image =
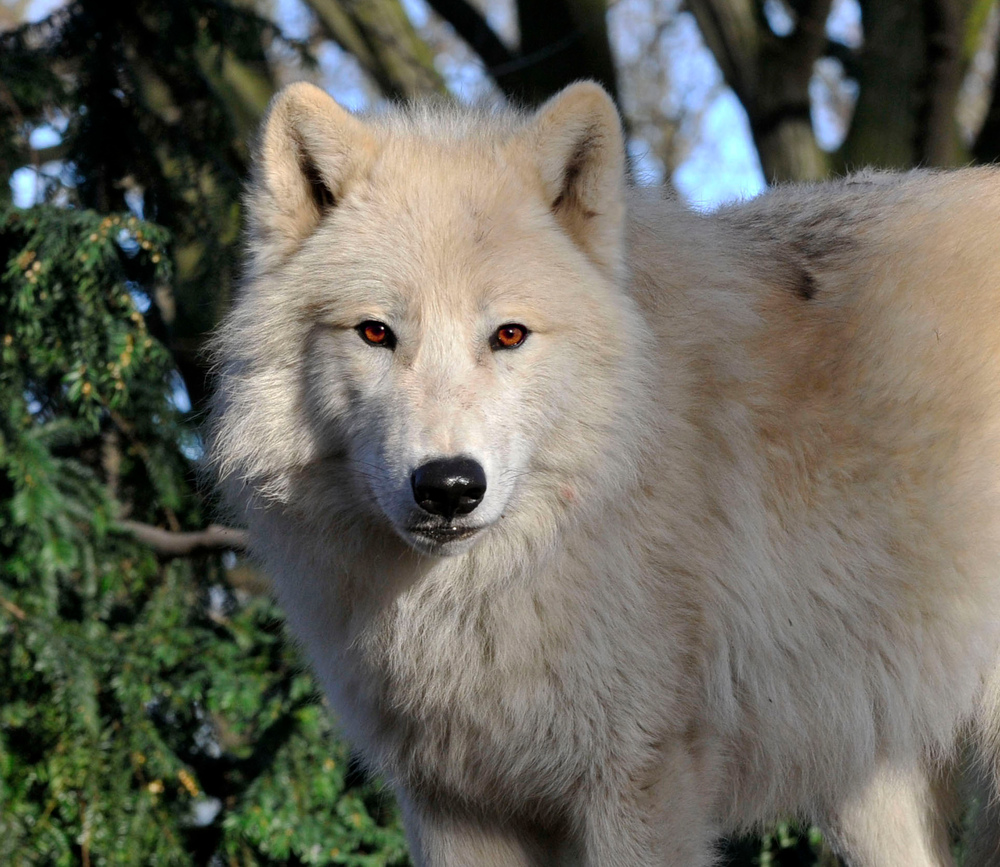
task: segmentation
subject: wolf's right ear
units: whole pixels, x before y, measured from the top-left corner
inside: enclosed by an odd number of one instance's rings
[[[375,153],[375,140],[366,126],[339,105],[324,91],[305,81],[286,86],[271,102],[258,144],[247,205],[251,245],[250,254],[257,272],[265,271],[282,260],[310,235],[324,214],[336,205],[348,183],[370,163]]]

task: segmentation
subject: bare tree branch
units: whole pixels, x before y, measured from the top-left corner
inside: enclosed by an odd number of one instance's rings
[[[0,606],[6,610],[17,619],[22,621],[26,619],[27,616],[24,610],[15,604],[0,596]]]
[[[398,99],[412,98],[434,93],[446,93],[444,81],[436,69],[430,49],[417,34],[398,0],[305,0],[316,14],[320,27],[326,35],[353,55],[388,97]]]
[[[402,96],[410,99],[436,93],[444,95],[447,91],[443,78],[435,67],[433,52],[415,30],[402,5],[401,0],[341,0],[387,78],[395,84]]]
[[[616,72],[607,33],[607,0],[517,0],[516,9],[521,35],[520,44],[517,49],[508,48],[492,29],[484,17],[469,0],[427,0],[432,9],[453,27],[458,36],[476,52],[500,90],[510,99],[530,106],[538,104],[573,81],[588,78],[599,82],[618,101]]]
[[[37,166],[52,161],[65,160],[70,152],[70,148],[65,142],[47,147],[36,149],[31,149],[30,154],[33,164]]]
[[[466,0],[428,0],[428,5],[439,15],[453,27],[456,32],[482,60],[489,70],[511,63],[516,57],[497,36],[479,11]]]
[[[377,80],[380,75],[375,58],[355,23],[337,0],[307,0],[308,5],[316,15],[324,35],[331,39],[347,52],[352,55],[365,70]]]
[[[175,532],[131,520],[118,521],[116,527],[152,549],[157,555],[167,559],[189,556],[199,553],[216,552],[228,550],[247,550],[247,535],[245,531],[213,524],[201,531]]]
[[[693,15],[707,45],[719,65],[725,80],[744,104],[751,98],[760,48],[761,35],[754,4],[745,0],[688,0],[686,5]]]

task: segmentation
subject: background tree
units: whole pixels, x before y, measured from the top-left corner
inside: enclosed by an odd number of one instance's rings
[[[773,181],[818,179],[853,166],[904,168],[916,165],[951,166],[969,161],[971,143],[961,141],[957,114],[961,84],[987,31],[987,22],[996,5],[990,0],[933,0],[912,4],[897,0],[862,0],[863,43],[856,47],[828,39],[826,24],[832,7],[830,0],[792,0],[768,3],[757,0],[689,0],[690,7],[724,75],[746,109],[766,179]],[[858,88],[857,104],[839,147],[834,154],[823,153],[816,141],[811,124],[812,104],[810,89],[819,60],[834,60]],[[971,148],[986,157],[982,144]],[[995,51],[995,33],[990,37]]]
[[[638,171],[668,180],[708,145],[708,119],[730,88],[742,105],[765,178],[812,179],[864,163],[893,167],[995,159],[1000,151],[1000,98],[992,84],[998,24],[996,0],[701,0],[554,0],[201,0],[71,0],[37,23],[20,26],[31,0],[5,0],[0,10],[0,140],[0,200],[0,862],[15,864],[398,864],[407,860],[395,808],[353,765],[283,630],[264,583],[238,556],[242,534],[212,524],[212,498],[195,483],[202,444],[197,430],[210,382],[204,345],[239,279],[240,192],[254,131],[275,88],[297,76],[348,78],[369,103],[462,91],[464,79],[479,97],[534,105],[578,77],[600,80],[621,105]],[[731,842],[725,853],[731,864],[830,865],[836,863],[814,831],[782,826],[763,838]],[[21,211],[10,201],[29,173],[36,207]],[[861,15],[852,37],[834,25],[853,11]],[[293,40],[284,33],[293,7],[302,19]]]

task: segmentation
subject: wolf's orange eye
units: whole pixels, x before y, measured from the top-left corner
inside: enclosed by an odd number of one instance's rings
[[[395,348],[396,340],[394,334],[388,326],[383,323],[373,320],[368,320],[359,324],[356,329],[362,338],[368,343],[375,346],[382,346],[391,349]]]
[[[525,326],[515,323],[508,323],[499,327],[490,340],[491,346],[494,350],[515,348],[521,345],[529,334],[528,330]]]

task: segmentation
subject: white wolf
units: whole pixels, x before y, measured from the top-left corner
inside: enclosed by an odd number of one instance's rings
[[[262,136],[250,198],[249,278],[219,336],[220,381],[213,436],[214,461],[348,734],[399,794],[416,862],[434,865],[710,865],[718,836],[794,814],[820,822],[841,854],[860,867],[949,865],[948,794],[958,754],[973,746],[989,778],[1000,724],[1000,171],[858,177],[836,184],[782,189],[708,217],[690,213],[668,198],[626,190],[620,119],[602,89],[575,84],[531,115],[420,108],[357,119],[310,85],[294,85],[275,98]],[[996,816],[987,805],[976,864],[997,864]]]

